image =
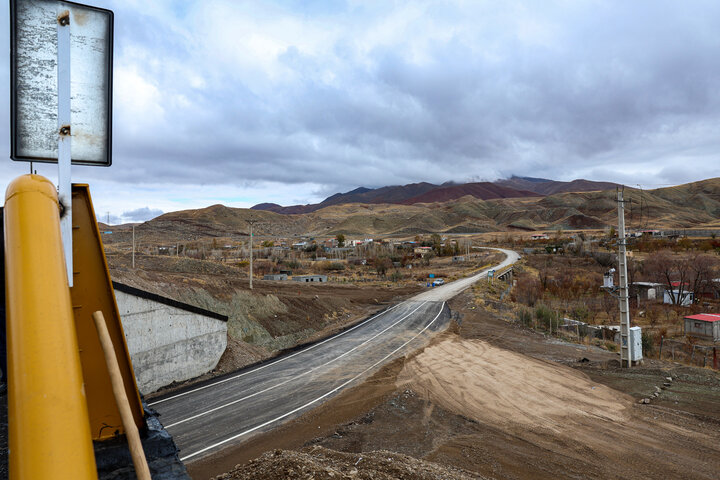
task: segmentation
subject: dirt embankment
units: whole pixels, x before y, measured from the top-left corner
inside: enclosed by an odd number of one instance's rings
[[[147,256],[138,259],[134,270],[127,265],[127,258],[109,256],[112,280],[228,316],[228,348],[214,371],[197,380],[233,371],[245,366],[271,357],[280,351],[330,335],[420,290],[418,286],[365,286],[358,288],[353,285],[323,284],[310,285],[294,281],[280,282],[255,281],[253,290],[249,289],[248,278],[238,278],[238,269],[213,262],[166,256]]]
[[[299,450],[316,445],[361,457],[366,452],[385,450],[436,463],[447,468],[460,468],[479,476],[522,479],[553,478],[717,478],[720,465],[720,378],[715,372],[656,362],[632,370],[612,368],[617,355],[589,346],[563,343],[520,328],[497,315],[473,307],[474,303],[467,293],[452,301],[450,306],[461,313],[461,325],[441,335],[417,355],[391,363],[366,382],[275,431],[250,440],[247,444],[188,467],[196,478],[205,478],[220,472],[213,468],[246,461],[263,452],[278,448]],[[637,404],[637,400],[659,391],[649,404]],[[255,464],[248,464],[237,472],[252,472]],[[437,474],[434,478],[456,478],[449,475]]]

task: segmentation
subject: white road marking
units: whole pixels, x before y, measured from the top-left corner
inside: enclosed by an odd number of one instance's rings
[[[427,291],[414,296],[410,300],[446,301],[458,294],[473,284],[486,276],[489,270],[499,270],[516,262],[520,257],[516,252],[504,249],[486,247],[484,248],[500,251],[506,255],[506,259],[499,264],[484,270],[472,276],[454,281],[438,287],[435,287]]]
[[[279,387],[299,378],[309,374],[320,368],[331,364],[370,342],[404,320],[409,317],[428,302],[422,302],[419,306],[403,317],[365,341],[324,364],[315,367],[305,372],[295,376],[287,380],[265,389],[206,411],[165,426],[166,430],[170,428],[189,421],[209,414],[221,409],[238,403],[245,400]]]
[[[429,328],[438,318],[444,309],[445,302],[443,302],[440,310],[433,320],[412,338],[371,366],[366,369],[362,372],[344,383],[319,397],[293,410],[275,418],[257,426],[251,428],[231,437],[204,448],[186,456],[180,458],[181,462],[212,449],[250,433],[275,422],[283,419],[295,413],[304,409],[338,391],[359,378],[374,368],[382,363],[397,352],[406,346]]]
[[[487,269],[471,277],[446,284],[440,287],[437,287],[430,291],[424,292],[394,306],[360,323],[345,331],[328,338],[309,347],[282,358],[234,376],[230,377],[168,397],[152,402],[147,403],[150,407],[182,396],[236,379],[257,371],[264,369],[294,357],[301,353],[312,349],[352,331],[361,326],[409,301],[445,301],[455,295],[483,277],[491,269]],[[487,248],[504,252],[507,258],[500,264],[494,268],[499,269],[515,262],[520,257],[516,252],[508,250],[496,248]]]
[[[352,327],[346,330],[304,349],[282,358],[276,360],[272,362],[247,371],[237,375],[209,384],[172,396],[148,403],[149,406],[152,406],[208,388],[233,380],[269,367],[294,357],[302,353],[315,348],[329,341],[346,334],[387,313],[408,301],[406,300]]]

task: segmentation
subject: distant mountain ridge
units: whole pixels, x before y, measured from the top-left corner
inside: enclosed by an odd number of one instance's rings
[[[256,222],[255,235],[279,237],[307,237],[328,238],[340,233],[359,238],[392,236],[411,236],[430,233],[464,233],[530,231],[609,228],[617,223],[617,197],[615,188],[604,190],[482,200],[470,195],[444,202],[405,204],[375,204],[353,203],[331,205],[306,214],[288,215],[265,211],[215,205],[200,209],[166,213],[136,227],[143,237],[171,244],[209,237],[237,238],[248,235],[248,219]],[[625,186],[626,224],[629,229],[717,229],[720,233],[720,177],[692,183],[650,190],[640,190]],[[107,241],[132,241],[130,225],[112,226],[114,232]],[[454,187],[446,184],[443,189]],[[370,192],[355,192],[363,195]]]
[[[544,179],[540,178],[512,176],[510,179],[499,180],[493,183],[511,188],[523,190],[528,190],[543,195],[550,195],[558,193],[565,193],[595,191],[599,191],[613,189],[619,185],[611,182],[601,182],[582,179],[578,179],[567,182]]]
[[[459,184],[452,182],[437,185],[425,182],[397,186],[388,186],[375,189],[360,187],[345,193],[337,193],[316,204],[285,206],[272,203],[263,203],[255,205],[252,209],[284,214],[306,214],[329,206],[354,203],[369,204],[399,204],[410,205],[421,203],[445,202],[458,199],[468,195],[483,200],[545,196],[560,193],[596,191],[615,188],[617,184],[609,182],[599,182],[579,179],[568,182],[538,178],[513,176],[513,177],[493,182],[478,182]]]

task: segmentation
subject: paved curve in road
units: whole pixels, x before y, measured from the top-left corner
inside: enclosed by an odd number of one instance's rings
[[[350,385],[367,376],[389,361],[423,345],[433,333],[445,328],[450,315],[445,302],[487,274],[488,269],[477,274],[430,290],[391,307],[343,332],[298,351],[244,371],[183,391],[154,399],[148,404],[159,412],[163,423],[181,450],[181,461],[193,461],[229,446],[245,441],[254,433],[268,430],[317,406]],[[494,269],[500,269],[517,261],[519,255],[513,251],[501,250],[508,257]]]

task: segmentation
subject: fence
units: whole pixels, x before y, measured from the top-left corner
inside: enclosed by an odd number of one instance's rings
[[[686,363],[692,366],[705,367],[710,366],[715,369],[719,369],[720,365],[719,350],[717,346],[699,345],[689,342],[660,338],[660,347],[658,353],[658,358],[677,362]]]

